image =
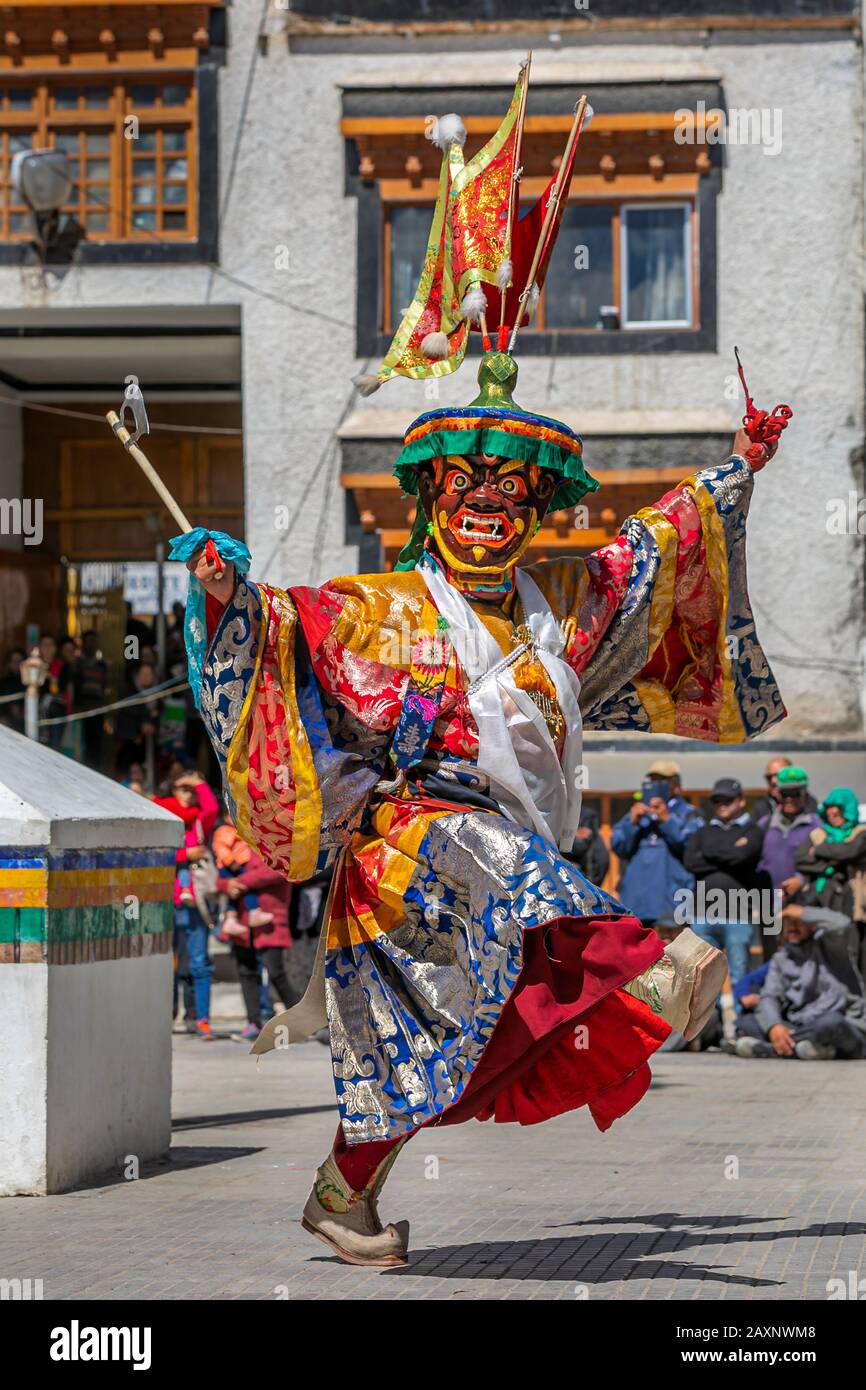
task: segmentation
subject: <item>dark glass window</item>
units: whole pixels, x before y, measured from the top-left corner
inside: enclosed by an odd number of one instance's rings
[[[544,291],[544,327],[549,328],[592,328],[600,326],[600,309],[614,303],[613,231],[613,209],[610,205],[592,204],[571,204],[564,211],[559,235],[552,254]]]
[[[432,215],[432,205],[401,205],[392,207],[389,215],[390,237],[390,269],[389,322],[385,327],[390,330],[396,329],[406,308],[410,305],[414,297],[423,266]]]

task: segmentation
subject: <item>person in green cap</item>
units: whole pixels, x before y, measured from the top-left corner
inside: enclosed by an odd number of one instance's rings
[[[782,893],[785,903],[793,898],[803,887],[805,881],[796,868],[796,853],[799,848],[820,825],[819,816],[807,809],[808,775],[802,767],[786,766],[779,770],[777,779],[778,801],[772,813],[762,818],[759,824],[765,832],[761,858],[758,868],[769,873],[774,888]]]

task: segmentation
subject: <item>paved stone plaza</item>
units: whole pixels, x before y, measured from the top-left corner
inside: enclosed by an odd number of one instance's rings
[[[397,1298],[494,1299],[826,1299],[828,1279],[866,1276],[865,1065],[738,1060],[720,1055],[669,1054],[655,1061],[653,1089],[636,1110],[602,1136],[583,1112],[531,1129],[473,1123],[416,1137],[400,1157],[384,1193],[383,1214],[412,1220],[411,1265],[406,1270],[378,1271],[344,1267],[297,1222],[315,1168],[328,1148],[336,1124],[327,1050],[314,1041],[255,1063],[243,1045],[178,1037],[174,1049],[174,1134],[171,1164],[149,1166],[135,1182],[119,1178],[59,1197],[7,1199],[0,1203],[0,1278],[42,1278],[45,1299]]]

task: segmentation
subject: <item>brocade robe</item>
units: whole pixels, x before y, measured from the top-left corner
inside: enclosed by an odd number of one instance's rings
[[[232,819],[264,860],[298,882],[332,864],[337,869],[322,943],[324,988],[340,1117],[348,1142],[394,1138],[456,1112],[518,982],[527,1000],[525,962],[530,954],[544,975],[549,1006],[524,1017],[530,1052],[586,1017],[595,1020],[599,1046],[567,1064],[584,1070],[565,1087],[572,1104],[589,1103],[599,1124],[635,1102],[633,1078],[661,1037],[639,1047],[642,1024],[620,987],[662,954],[658,937],[639,928],[616,900],[587,881],[549,840],[498,812],[473,769],[479,746],[463,673],[453,653],[438,687],[434,721],[419,734],[420,765],[411,769],[407,787],[393,788],[392,746],[419,651],[436,635],[438,616],[419,571],[333,579],[323,586],[279,589],[241,579],[203,652],[202,714],[222,766]],[[736,455],[719,467],[701,471],[626,522],[616,540],[587,557],[549,560],[526,567],[564,630],[564,656],[581,682],[580,705],[587,729],[655,732],[736,743],[769,727],[785,715],[779,693],[756,635],[746,589],[745,524],[754,477],[744,460]],[[508,1094],[489,1084],[487,1113],[502,1119],[543,1119],[559,1101],[537,1099],[555,1091],[541,1065]],[[519,601],[509,616],[484,613],[482,620],[506,655],[518,645]],[[527,936],[553,927],[560,933],[560,977],[535,940],[527,952]],[[539,677],[523,657],[526,688]],[[601,1104],[621,1088],[622,1105]]]

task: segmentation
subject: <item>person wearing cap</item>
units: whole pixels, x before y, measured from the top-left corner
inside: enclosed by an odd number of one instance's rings
[[[782,768],[788,768],[792,766],[791,760],[783,755],[770,759],[765,769],[764,778],[767,785],[767,793],[756,800],[752,807],[751,817],[757,825],[765,817],[769,817],[779,804],[778,775]],[[805,800],[805,809],[813,812],[817,812],[817,801],[808,791]]]
[[[774,889],[781,890],[786,900],[793,898],[804,886],[806,879],[796,868],[797,851],[821,825],[818,815],[807,808],[808,776],[803,768],[795,766],[784,766],[778,772],[778,803],[772,813],[761,818],[759,825],[764,832],[763,848],[759,868],[769,874]]]
[[[682,793],[681,767],[675,760],[657,759],[650,767],[647,774],[647,780],[667,780],[669,794],[667,800],[668,810],[676,814],[690,826],[692,831],[703,823],[703,818],[700,813]]]
[[[618,893],[624,905],[647,926],[672,913],[682,892],[692,893],[695,879],[683,864],[683,854],[687,841],[703,822],[700,813],[679,794],[679,765],[660,759],[651,766],[648,777],[629,812],[612,828],[611,847],[620,860],[621,870]]]
[[[710,797],[712,816],[689,839],[684,850],[684,864],[695,876],[697,885],[695,919],[691,925],[697,935],[727,953],[729,974],[733,987],[749,972],[749,949],[753,938],[753,912],[761,904],[760,889],[770,889],[769,876],[758,871],[765,832],[749,818],[741,783],[735,778],[720,778],[714,784]]]

